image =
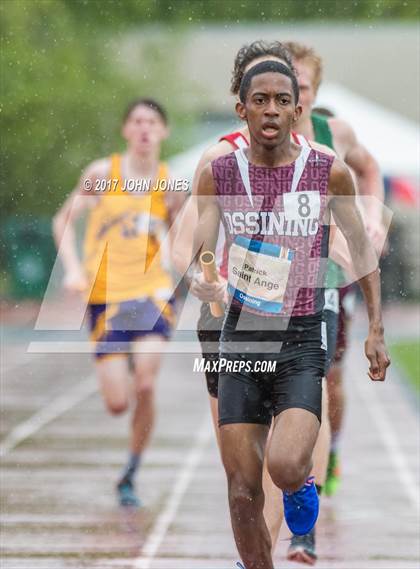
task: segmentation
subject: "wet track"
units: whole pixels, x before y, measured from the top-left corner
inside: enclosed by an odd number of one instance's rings
[[[229,524],[225,480],[211,428],[203,377],[192,372],[193,355],[167,354],[161,372],[158,391],[159,419],[152,446],[145,457],[139,478],[139,487],[144,506],[139,512],[124,511],[116,506],[114,484],[126,455],[127,417],[116,418],[106,415],[96,387],[88,354],[27,354],[29,331],[5,328],[6,351],[3,355],[1,396],[3,409],[1,422],[2,450],[1,492],[2,496],[2,569],[46,569],[55,568],[230,569],[237,558]],[[346,380],[349,407],[343,444],[344,481],[339,494],[332,499],[323,498],[318,531],[318,568],[351,569],[413,569],[419,566],[419,521],[416,513],[419,497],[419,416],[413,396],[402,386],[395,369],[384,386],[369,383],[362,349],[364,324],[359,315],[352,330],[354,339],[346,364]],[[288,533],[283,530],[276,557],[276,567],[300,567],[285,561]],[[393,312],[388,313],[388,323],[404,318],[409,333],[415,326],[419,314]]]

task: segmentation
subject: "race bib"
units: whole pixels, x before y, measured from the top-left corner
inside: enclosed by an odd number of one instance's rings
[[[324,302],[324,310],[329,310],[337,314],[339,313],[339,291],[336,289],[325,289],[324,294],[325,301]]]
[[[297,220],[319,218],[320,210],[320,195],[318,191],[301,191],[297,192],[284,193],[283,198],[284,212],[286,220]]]
[[[328,346],[327,325],[325,321],[321,322],[321,349],[327,351],[328,347]]]
[[[292,250],[278,245],[250,239],[242,236],[237,236],[229,251],[228,284],[228,291],[234,298],[247,306],[269,313],[280,313],[282,309],[284,296],[286,290],[291,264],[294,254]]]

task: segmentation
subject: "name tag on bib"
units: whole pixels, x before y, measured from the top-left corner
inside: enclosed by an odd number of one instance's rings
[[[286,220],[297,220],[319,218],[320,210],[320,195],[318,191],[301,191],[297,192],[284,193],[283,198],[284,212]]]
[[[286,290],[291,264],[294,254],[292,250],[278,245],[250,239],[242,236],[237,236],[229,251],[228,284],[228,291],[234,298],[247,306],[269,313],[280,313],[282,309],[284,296]]]

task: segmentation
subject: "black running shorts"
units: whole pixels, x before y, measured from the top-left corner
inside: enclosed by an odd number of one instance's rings
[[[218,346],[224,317],[218,318],[213,317],[208,303],[203,303],[200,312],[200,317],[197,324],[197,335],[201,345],[202,354],[205,363],[219,361],[219,355]],[[211,397],[218,398],[218,389],[219,373],[214,371],[205,371],[208,392]]]
[[[241,316],[241,329],[236,329],[240,313],[232,310],[227,314],[221,334],[220,351],[220,360],[223,365],[219,374],[219,425],[238,423],[252,423],[270,425],[272,418],[288,408],[302,408],[314,413],[321,422],[322,379],[324,375],[326,359],[326,334],[321,312],[310,316],[290,318],[288,322],[283,318],[284,325],[278,326],[280,319],[276,319],[276,330],[261,330],[267,326],[268,318],[249,314]],[[275,370],[261,371],[269,361]],[[262,351],[255,353],[260,345]]]

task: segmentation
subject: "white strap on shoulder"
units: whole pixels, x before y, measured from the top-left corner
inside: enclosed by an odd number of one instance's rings
[[[253,207],[253,199],[249,176],[249,163],[242,149],[240,148],[234,152],[234,153],[238,166],[242,181],[249,199],[252,207]],[[306,141],[306,145],[302,145],[301,151],[299,157],[296,159],[291,188],[290,192],[295,192],[297,188],[304,170],[308,158],[311,151],[311,148]]]
[[[249,176],[249,164],[247,159],[241,147],[234,152],[237,162],[242,181],[249,199],[252,207],[253,207],[253,200],[252,193]]]
[[[311,148],[305,138],[305,145],[301,144],[301,151],[299,157],[296,159],[295,164],[294,171],[291,188],[291,193],[296,191],[302,175],[308,158],[311,151]]]
[[[302,147],[306,147],[310,146],[308,141],[304,135],[300,134],[296,134],[296,137],[299,143]]]
[[[242,134],[238,134],[234,141],[236,145],[237,145],[239,149],[243,149],[248,147],[249,145],[245,139]]]

